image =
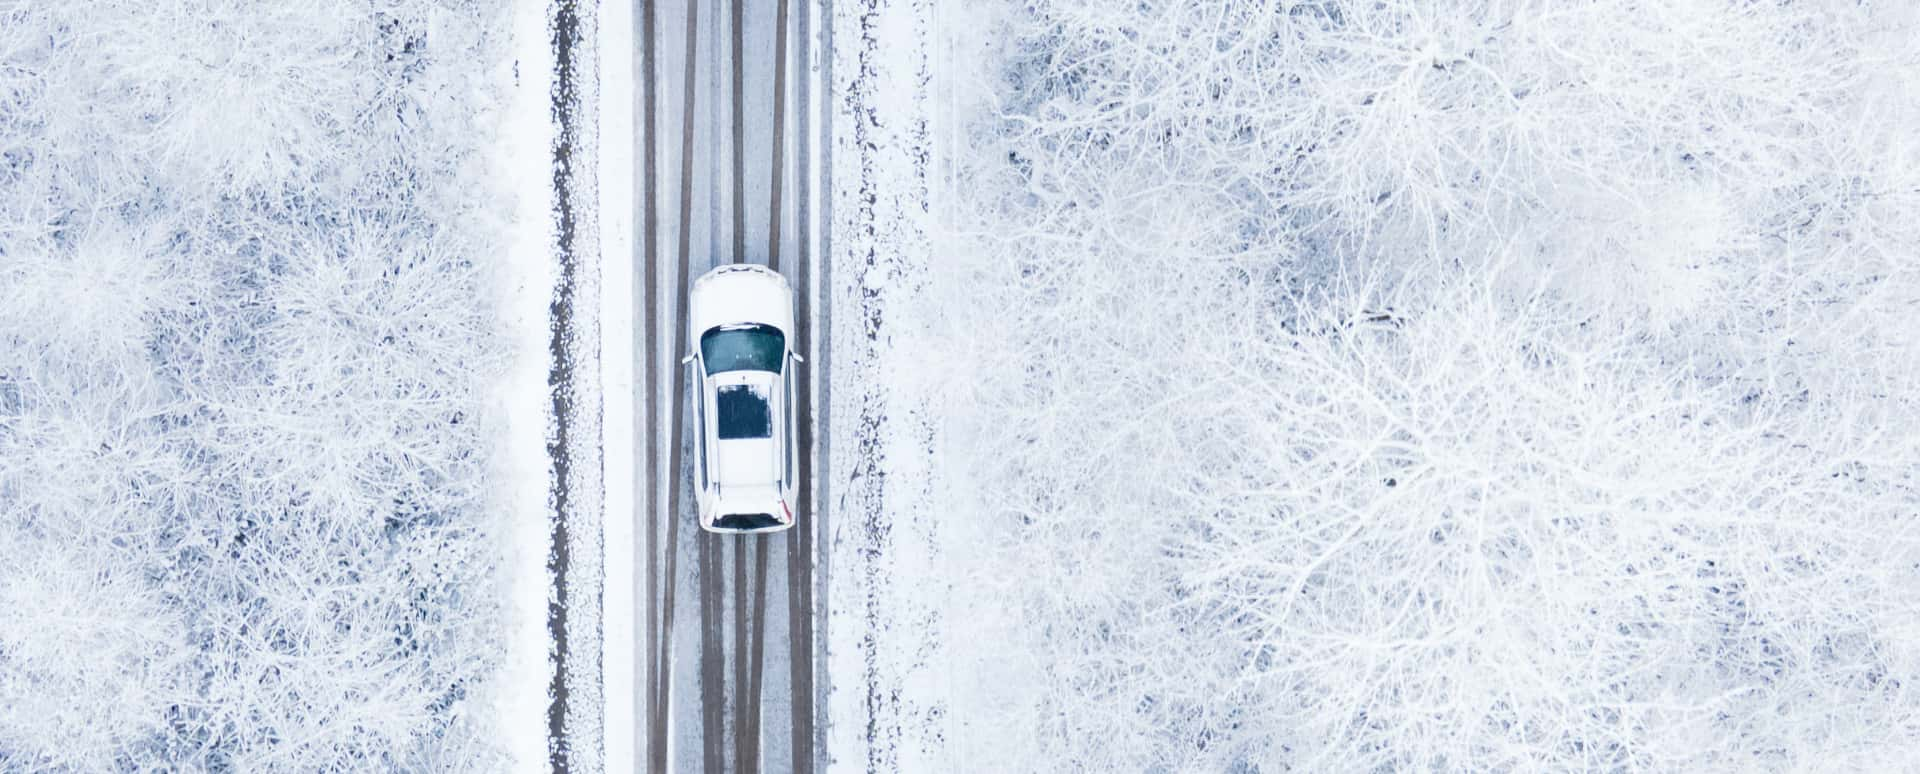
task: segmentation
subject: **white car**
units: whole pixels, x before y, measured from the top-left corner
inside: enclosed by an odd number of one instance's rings
[[[794,349],[795,307],[793,290],[784,277],[760,264],[732,264],[716,268],[696,280],[690,291],[689,314],[696,347],[683,361],[692,363],[694,375],[695,461],[694,470],[700,525],[709,532],[756,533],[784,530],[793,526],[797,468],[796,366],[804,360]]]

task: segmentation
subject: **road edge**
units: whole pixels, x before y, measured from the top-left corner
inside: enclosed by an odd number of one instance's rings
[[[548,601],[549,660],[550,672],[547,719],[549,768],[556,772],[600,772],[604,766],[604,726],[600,620],[603,588],[602,541],[604,481],[599,345],[600,245],[597,194],[598,96],[596,31],[598,4],[589,0],[553,0],[547,16],[553,60],[551,99],[554,253],[557,267],[549,310],[549,405],[547,444],[549,456],[549,550],[547,567],[553,586]]]

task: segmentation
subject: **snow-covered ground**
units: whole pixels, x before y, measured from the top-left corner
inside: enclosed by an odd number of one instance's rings
[[[516,199],[493,151],[511,76],[507,8],[455,3],[0,3],[0,770],[493,770],[524,754],[513,724],[496,713],[500,670],[509,660],[508,487],[495,488],[498,439],[514,430],[493,399],[514,350],[496,290]]]
[[[497,82],[512,86],[500,112],[501,134],[493,148],[495,168],[514,196],[508,255],[495,286],[500,326],[508,333],[509,365],[494,386],[492,410],[501,418],[502,431],[495,441],[495,492],[505,512],[521,515],[511,520],[506,548],[509,614],[501,674],[495,682],[492,710],[513,771],[547,770],[549,764],[547,722],[551,669],[548,603],[553,583],[546,565],[551,544],[549,519],[530,516],[549,513],[550,459],[545,449],[548,430],[549,315],[555,282],[552,153],[554,128],[552,113],[553,50],[549,27],[552,9],[547,0],[516,0],[510,11],[511,58],[501,62]]]
[[[635,653],[644,653],[645,623],[652,612],[643,589],[645,571],[634,559],[636,519],[635,474],[640,456],[636,353],[641,350],[635,326],[637,261],[626,259],[636,254],[635,168],[639,130],[636,126],[638,63],[635,3],[603,3],[596,28],[599,83],[598,137],[598,205],[602,251],[600,297],[605,482],[601,661],[603,678],[604,772],[619,774],[636,770],[634,764],[643,749],[643,673]]]
[[[886,771],[988,770],[943,755],[947,720],[946,682],[968,679],[952,670],[943,653],[957,635],[962,650],[990,645],[947,628],[942,612],[950,584],[940,573],[937,560],[947,544],[948,508],[935,496],[942,465],[935,453],[934,408],[952,388],[921,378],[925,335],[941,310],[929,308],[928,269],[937,258],[933,240],[934,215],[929,208],[935,103],[929,78],[936,39],[936,5],[928,0],[868,0],[832,6],[830,230],[832,350],[830,493],[825,637],[827,694],[826,752],[829,770]]]
[[[898,574],[862,584],[858,552],[835,552],[835,723],[836,749],[898,750],[879,738],[939,712],[931,770],[1035,771],[1682,770],[1904,770],[1920,757],[1920,391],[1920,226],[1920,39],[1908,4],[1171,3],[1047,1],[968,3],[919,93],[873,102],[877,157],[914,147],[926,92],[953,98],[932,113],[935,167],[924,204],[894,202],[922,160],[910,153],[841,186],[836,221],[898,238],[835,232],[838,256],[879,262],[859,281],[875,342],[900,334],[892,298],[912,297],[931,337],[894,354],[871,403],[839,391],[840,431],[859,437],[880,422],[861,484],[889,502],[869,534]],[[883,52],[915,31],[891,26],[843,26],[840,66],[895,61]],[[880,605],[887,624],[849,633],[847,613]],[[845,694],[863,659],[880,690]],[[938,259],[910,263],[928,241]]]

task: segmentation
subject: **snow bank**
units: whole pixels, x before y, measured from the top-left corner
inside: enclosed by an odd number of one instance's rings
[[[951,215],[929,286],[944,333],[920,362],[924,380],[955,386],[940,404],[944,577],[946,659],[969,678],[952,682],[947,756],[977,770],[1875,769],[1920,756],[1917,629],[1920,348],[1906,335],[1920,291],[1912,210],[1920,201],[1912,137],[1920,121],[1912,11],[1871,8],[1600,2],[1573,7],[1433,10],[1425,3],[1166,4],[1042,1],[981,10],[996,23],[950,29],[953,165],[932,206]]]
[[[490,426],[483,393],[503,362],[486,290],[508,204],[487,181],[486,154],[504,18],[499,9],[461,2],[153,3],[0,3],[0,769],[480,770],[500,765],[495,730],[471,699],[501,660],[500,514],[485,507]]]

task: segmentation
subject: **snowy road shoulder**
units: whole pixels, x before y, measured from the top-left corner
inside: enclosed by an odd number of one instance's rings
[[[633,169],[638,133],[635,120],[637,59],[636,3],[615,3],[601,5],[596,34],[599,76],[597,123],[601,142],[597,148],[599,230],[601,250],[599,309],[601,317],[600,349],[605,483],[601,661],[603,667],[604,771],[615,774],[633,771],[643,738],[636,707],[643,677],[636,668],[635,652],[644,636],[641,625],[651,613],[646,595],[636,592],[645,579],[638,576],[634,557],[636,500],[632,479],[636,470],[637,418],[636,332],[635,217],[637,200]]]
[[[864,0],[835,5],[833,19],[831,191],[832,341],[838,385],[831,391],[833,492],[830,521],[827,647],[829,675],[827,748],[832,768],[874,771],[936,771],[945,717],[939,653],[943,632],[933,590],[941,582],[934,572],[940,548],[935,503],[934,429],[928,409],[933,395],[901,374],[912,361],[912,341],[925,322],[914,317],[931,253],[929,195],[933,98],[929,73],[935,6],[931,0]]]
[[[564,0],[520,0],[513,9],[513,90],[499,151],[516,195],[513,238],[498,280],[514,364],[495,394],[506,428],[501,475],[511,527],[514,628],[511,648],[494,702],[516,770],[599,771],[602,764],[601,648],[603,467],[600,337],[601,297],[596,108],[595,9]]]
[[[506,430],[498,445],[499,469],[495,472],[506,513],[541,514],[547,512],[547,458],[545,454],[547,351],[547,310],[555,269],[548,250],[554,239],[551,218],[550,148],[552,132],[545,108],[551,83],[552,57],[548,46],[546,0],[519,0],[513,10],[511,71],[502,77],[513,84],[497,152],[515,195],[512,239],[498,279],[502,328],[510,332],[510,369],[496,388],[494,408]],[[512,568],[507,571],[513,625],[506,662],[498,683],[494,709],[516,771],[544,770],[547,766],[546,733],[548,646],[546,603],[551,584],[545,565],[549,543],[545,518],[517,518],[509,521]]]
[[[556,586],[547,613],[553,666],[548,717],[549,761],[555,771],[598,771],[604,766],[601,641],[603,510],[602,418],[599,299],[601,290],[598,187],[598,64],[596,55],[597,3],[555,0],[550,30],[555,59],[551,114],[556,127],[553,149],[554,217],[558,224],[555,242],[558,266],[549,318],[549,426],[551,549],[548,565]]]

